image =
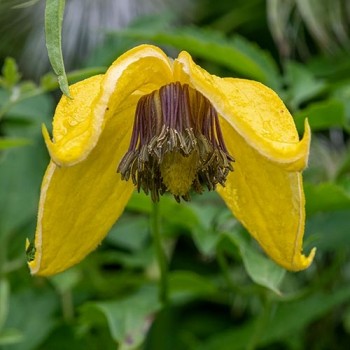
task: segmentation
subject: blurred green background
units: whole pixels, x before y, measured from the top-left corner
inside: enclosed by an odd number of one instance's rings
[[[171,197],[162,197],[160,210],[162,233],[169,264],[170,303],[165,308],[159,303],[157,292],[159,275],[150,233],[150,199],[135,193],[122,217],[98,249],[76,267],[51,278],[31,277],[25,262],[24,246],[26,237],[33,238],[41,179],[49,159],[41,135],[41,123],[50,127],[55,106],[61,94],[48,62],[44,36],[44,1],[2,0],[0,4],[0,65],[2,69],[0,81],[0,350],[116,349],[179,350],[289,349],[350,349],[350,161],[349,139],[350,123],[350,2],[346,0],[231,0],[163,0],[128,1],[108,0],[67,0],[63,31],[63,50],[69,83],[103,71],[119,55],[139,43],[155,43],[173,57],[181,50],[187,50],[198,64],[216,75],[248,78],[260,81],[277,91],[292,113],[299,131],[303,133],[303,120],[308,117],[313,133],[309,166],[304,173],[307,217],[304,248],[306,253],[315,245],[318,249],[314,264],[305,271],[297,273],[286,272],[269,260],[229,212],[215,193],[207,193],[179,206]]]

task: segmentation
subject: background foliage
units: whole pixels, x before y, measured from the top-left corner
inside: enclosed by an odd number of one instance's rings
[[[135,19],[127,25],[118,21],[118,11],[126,11],[122,6],[111,9],[111,1],[103,1],[96,9],[90,1],[66,0],[71,11],[78,7],[88,20],[74,21],[74,16],[66,15],[63,25],[70,28],[72,35],[62,35],[63,54],[70,58],[66,68],[69,83],[103,71],[121,52],[142,42],[156,43],[174,57],[180,49],[189,51],[196,61],[213,74],[257,79],[276,90],[293,113],[299,132],[303,133],[303,121],[307,117],[313,130],[312,146],[309,166],[304,174],[307,212],[305,251],[317,245],[316,259],[308,270],[298,273],[286,272],[267,259],[238,222],[233,218],[215,193],[195,196],[192,202],[179,205],[169,197],[162,198],[160,209],[162,235],[169,264],[168,276],[171,302],[164,306],[158,300],[158,272],[150,231],[151,208],[149,198],[135,193],[122,217],[99,248],[80,264],[66,272],[48,279],[31,277],[25,263],[24,250],[25,238],[33,236],[40,184],[48,159],[41,135],[41,123],[49,126],[59,95],[58,84],[49,67],[46,49],[36,42],[37,18],[44,20],[43,1],[6,1],[0,2],[0,60],[2,68],[0,82],[0,350],[102,349],[226,350],[241,349],[348,349],[350,341],[350,168],[349,134],[350,126],[350,71],[349,48],[350,3],[345,0],[252,0],[218,1],[201,0],[177,3],[153,0],[140,11],[128,10],[129,17]],[[99,38],[92,44],[84,34],[90,27],[99,28]],[[26,52],[45,58],[38,70],[26,56]],[[65,40],[90,48],[74,56],[75,45],[65,46]],[[107,15],[115,18],[115,28],[105,25]],[[97,24],[87,15],[93,10],[99,15]]]

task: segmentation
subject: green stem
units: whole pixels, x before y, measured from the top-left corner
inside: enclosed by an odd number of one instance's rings
[[[247,350],[253,350],[257,348],[262,337],[263,333],[267,326],[270,315],[272,303],[271,302],[266,295],[262,297],[264,305],[263,306],[263,310],[261,316],[257,319],[254,331],[252,335],[249,343],[247,347]]]
[[[219,247],[218,246],[217,253],[217,259],[220,267],[223,273],[227,285],[232,292],[236,291],[236,286],[233,282],[231,278],[228,264],[224,255],[224,254],[223,250]]]
[[[67,290],[62,293],[61,296],[62,309],[63,317],[67,323],[73,320],[74,318],[74,309],[73,298],[71,290]]]
[[[167,264],[167,260],[162,243],[160,229],[160,222],[159,203],[153,203],[151,217],[151,233],[153,237],[154,246],[160,274],[159,298],[162,303],[165,304],[168,302],[168,289],[167,272],[168,268]]]

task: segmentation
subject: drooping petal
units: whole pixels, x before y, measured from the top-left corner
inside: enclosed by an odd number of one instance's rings
[[[36,250],[35,259],[29,264],[32,274],[51,275],[62,271],[79,262],[100,243],[122,212],[134,188],[131,182],[122,181],[116,169],[128,146],[131,126],[127,121],[134,110],[129,108],[119,114],[117,118],[112,118],[104,130],[97,145],[85,160],[73,166],[67,167],[59,167],[51,161],[43,180],[39,205],[38,221],[35,236],[35,246]]]
[[[32,274],[49,275],[62,271],[79,262],[98,245],[121,214],[134,188],[132,182],[123,182],[116,170],[121,159],[127,150],[130,140],[136,105],[140,96],[168,83],[173,78],[167,57],[158,49],[145,45],[128,52],[125,57],[116,61],[107,72],[105,76],[92,77],[71,87],[72,101],[63,96],[54,117],[53,134],[53,141],[50,141],[47,132],[45,137],[52,159],[44,177],[41,191],[37,227],[34,241],[36,252],[34,258],[29,264]]]
[[[188,82],[208,98],[220,114],[220,121],[225,141],[229,152],[235,159],[234,172],[229,175],[224,188],[219,186],[218,191],[234,215],[247,229],[272,259],[289,270],[300,270],[309,266],[313,259],[316,250],[312,250],[308,257],[302,255],[302,245],[305,217],[304,196],[300,171],[306,166],[309,152],[310,130],[306,122],[304,137],[300,142],[292,117],[278,96],[271,90],[260,83],[241,79],[223,79],[213,76],[194,64],[187,53],[181,53],[175,65],[175,73],[184,81]]]
[[[225,187],[219,186],[217,190],[237,219],[242,223],[270,257],[282,266],[289,270],[295,271],[307,268],[311,264],[316,250],[312,250],[308,257],[302,255],[302,249],[305,215],[302,177],[299,172],[290,172],[267,159],[248,143],[235,131],[229,123],[222,119],[221,122],[224,138],[229,151],[235,157],[234,171],[228,175]]]
[[[281,100],[274,91],[260,83],[242,79],[220,78],[210,74],[195,64],[187,52],[182,52],[176,62],[177,66],[176,71],[182,80],[186,80],[210,100],[217,110],[245,140],[267,158],[292,171],[299,171],[305,168],[308,160],[309,148],[311,135],[309,125],[305,123],[305,133],[303,138],[300,142],[292,117]]]
[[[109,68],[105,75],[90,78],[76,86],[72,86],[73,100],[63,96],[56,109],[53,125],[53,143],[50,139],[48,133],[44,130],[45,140],[52,158],[57,165],[72,165],[84,160],[95,146],[106,122],[114,115],[116,110],[127,108],[130,104],[130,96],[136,92],[147,93],[156,89],[172,80],[172,72],[169,60],[162,50],[156,47],[148,45],[142,45],[128,51],[117,59]],[[79,94],[74,91],[79,88]]]

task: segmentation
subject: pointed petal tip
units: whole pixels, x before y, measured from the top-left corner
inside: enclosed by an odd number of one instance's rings
[[[316,253],[316,249],[314,246],[310,252],[308,256],[301,254],[294,258],[292,263],[291,266],[285,266],[288,270],[296,272],[299,271],[307,269],[310,266],[314,259]]]

